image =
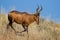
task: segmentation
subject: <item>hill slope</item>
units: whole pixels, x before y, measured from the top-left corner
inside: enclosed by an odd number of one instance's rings
[[[27,33],[25,32],[21,33],[21,35],[19,32],[17,36],[14,31],[10,28],[9,27],[8,33],[6,29],[8,22],[7,15],[3,14],[0,14],[0,40],[60,40],[60,24],[55,23],[51,21],[47,21],[47,20],[41,18],[40,21],[39,25],[35,24],[37,23],[35,22],[29,25],[29,34],[27,35]],[[13,26],[16,30],[17,31],[21,32],[23,29],[21,24],[13,23]],[[29,35],[29,38],[28,36]]]

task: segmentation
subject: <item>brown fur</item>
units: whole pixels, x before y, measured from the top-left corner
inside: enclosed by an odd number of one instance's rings
[[[26,12],[21,12],[15,11],[15,10],[10,12],[8,15],[9,25],[8,23],[7,30],[9,27],[8,26],[10,25],[12,29],[16,32],[14,28],[12,27],[12,23],[15,22],[18,24],[22,24],[22,26],[24,29],[25,30],[21,32],[27,31],[28,33],[28,25],[34,22],[35,21],[36,21],[38,25],[39,21],[39,14],[41,10],[42,9],[38,9],[40,8],[38,7],[35,14],[29,14]]]

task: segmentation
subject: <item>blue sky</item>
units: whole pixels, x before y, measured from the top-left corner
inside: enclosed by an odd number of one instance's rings
[[[43,9],[41,13],[41,17],[47,18],[51,20],[53,20],[57,22],[60,22],[60,0],[0,0],[0,9],[4,9],[5,9],[6,13],[8,13],[12,10],[15,9],[15,10],[23,12],[23,11],[27,11],[29,13],[35,13],[36,11],[37,6],[40,5],[38,6],[42,5]],[[0,11],[1,13],[1,10]]]

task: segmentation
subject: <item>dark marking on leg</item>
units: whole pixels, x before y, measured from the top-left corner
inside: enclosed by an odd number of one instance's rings
[[[28,27],[26,29],[27,31],[27,35],[28,33]]]
[[[16,32],[17,31],[13,28],[12,23],[10,23],[11,28]]]
[[[21,33],[26,31],[26,27],[25,24],[22,24],[22,27],[25,29],[19,33]]]

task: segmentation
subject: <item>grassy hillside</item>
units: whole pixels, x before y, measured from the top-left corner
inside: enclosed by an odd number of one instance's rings
[[[17,36],[14,31],[10,28],[9,27],[8,33],[6,29],[8,22],[7,15],[3,14],[0,14],[0,40],[60,40],[60,24],[56,23],[55,23],[52,21],[48,21],[44,19],[41,18],[40,21],[39,25],[35,24],[37,23],[35,22],[29,25],[29,30],[28,28],[29,32],[27,36],[27,33],[25,32],[24,32],[20,34],[19,35],[19,32]],[[21,32],[23,29],[21,24],[13,23],[13,26],[16,30],[17,31]],[[29,35],[29,38],[28,36]]]

